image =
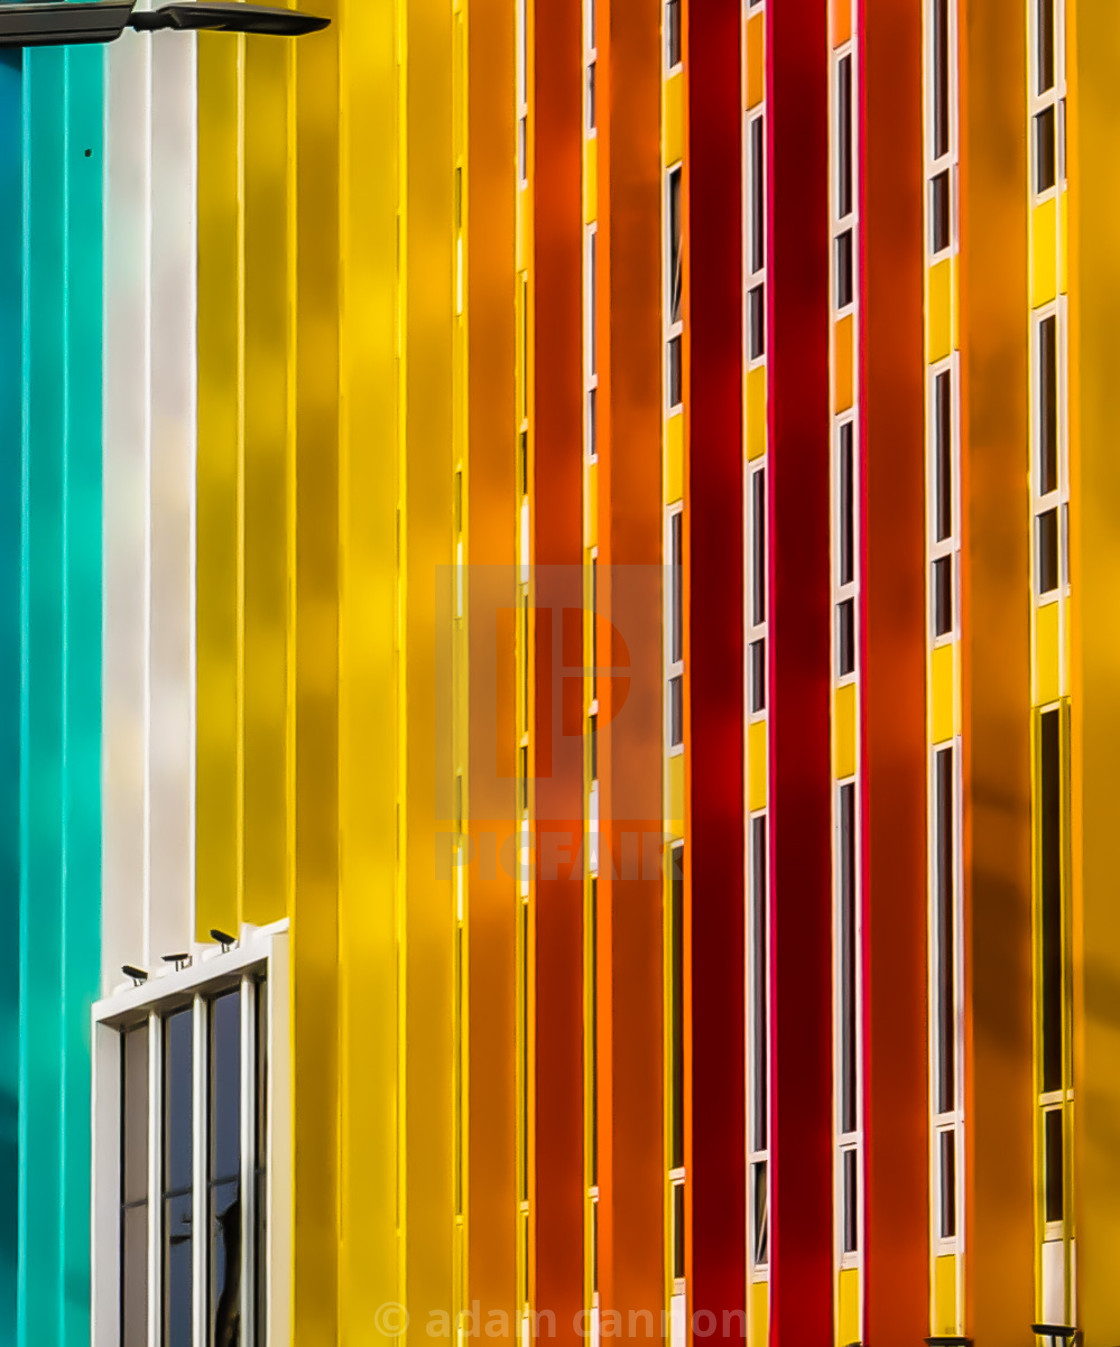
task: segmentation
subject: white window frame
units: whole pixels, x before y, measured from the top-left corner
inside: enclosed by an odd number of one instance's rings
[[[162,1016],[191,1004],[194,1018],[193,1144],[194,1156],[192,1229],[208,1231],[206,1076],[208,1041],[205,998],[242,985],[242,1138],[243,1248],[247,1253],[256,1243],[244,1237],[255,1227],[255,1155],[247,1140],[246,1112],[255,1096],[250,1078],[252,1057],[244,1049],[253,1032],[244,1013],[247,975],[261,974],[267,997],[266,1287],[267,1343],[277,1347],[290,1341],[290,1271],[292,1251],[292,1148],[290,1106],[289,961],[288,921],[244,930],[239,944],[226,953],[209,949],[184,969],[157,974],[141,985],[118,988],[92,1006],[92,1155],[91,1226],[92,1347],[118,1347],[120,1340],[121,1237],[120,1222],[121,1146],[121,1031],[149,1016],[148,1263],[148,1344],[158,1347],[162,1339],[161,1288]],[[193,1239],[193,1347],[206,1347],[208,1239]],[[242,1339],[251,1341],[254,1279],[250,1275],[242,1284]]]
[[[1065,125],[1067,87],[1066,68],[1067,57],[1065,0],[1054,0],[1054,83],[1045,93],[1038,94],[1038,81],[1040,66],[1038,15],[1038,6],[1036,1],[1028,5],[1028,126],[1029,190],[1032,203],[1039,203],[1058,196],[1068,177],[1068,129]],[[1054,107],[1055,149],[1055,185],[1040,192],[1036,190],[1035,137],[1035,118],[1048,107]]]
[[[923,26],[924,65],[927,75],[925,81],[925,134],[923,138],[926,167],[923,213],[925,251],[928,261],[953,256],[959,249],[959,27],[958,0],[947,0],[948,28],[948,148],[940,157],[934,154],[935,82],[928,75],[933,70],[934,54],[933,25],[933,3],[927,0]],[[943,170],[948,170],[950,199],[950,234],[948,246],[935,253],[932,248],[930,206],[932,182]]]
[[[685,615],[684,608],[684,573],[685,567],[683,501],[678,501],[665,509],[665,529],[664,538],[666,583],[664,587],[663,658],[665,672],[664,739],[667,756],[678,756],[684,753],[684,701],[682,685],[681,741],[675,745],[672,740],[672,679],[684,676]],[[674,661],[672,648],[674,612],[674,596],[679,604],[681,629],[681,650],[679,659]],[[681,539],[681,561],[679,573],[675,574],[672,550],[673,523],[675,519],[680,519]]]
[[[663,195],[664,282],[663,324],[664,340],[664,395],[665,415],[671,416],[683,410],[686,400],[683,333],[684,329],[685,207],[683,160],[679,160],[664,170],[662,191]],[[670,231],[672,187],[673,176],[679,176],[680,188],[681,317],[675,321],[671,319],[673,242]],[[680,340],[681,400],[675,404],[671,399],[669,374],[670,368],[669,351],[674,340]]]
[[[596,402],[599,383],[598,363],[597,320],[599,276],[600,267],[597,242],[598,223],[594,220],[585,225],[583,257],[584,289],[583,310],[584,428],[585,456],[588,462],[596,462],[598,458],[598,436],[599,410],[596,405],[596,432],[592,445],[590,408],[593,398]]]
[[[596,16],[596,0],[584,0],[583,24],[584,70],[584,134],[590,139],[597,137],[598,117],[597,48],[595,28]],[[593,79],[595,83],[595,119],[593,123],[590,114],[590,86]]]
[[[926,367],[925,419],[926,431],[926,623],[930,650],[955,640],[960,632],[961,580],[962,463],[961,456],[961,389],[959,352],[953,351],[949,357]],[[948,538],[936,539],[936,482],[937,462],[935,434],[936,389],[938,378],[948,373],[950,381],[951,489],[951,528]],[[935,633],[933,563],[946,557],[950,559],[952,568],[951,583],[952,619],[949,631],[940,635]]]
[[[528,118],[528,67],[529,63],[528,40],[528,0],[516,0],[516,59],[517,143],[516,150],[518,182],[521,187],[527,186],[529,169]]]
[[[833,1034],[833,1078],[837,1083],[833,1099],[835,1265],[840,1268],[855,1268],[861,1266],[864,1243],[865,1193],[862,1090],[864,1073],[863,1037],[859,1030],[863,1016],[864,979],[861,954],[863,935],[861,868],[862,863],[860,778],[858,773],[834,781],[832,795],[833,822],[832,857],[833,891],[833,1022],[836,1028]],[[852,897],[855,947],[854,980],[852,992],[856,1031],[853,1047],[854,1063],[856,1126],[850,1132],[842,1128],[840,1085],[843,1063],[841,1011],[843,958],[840,936],[840,920],[842,896],[840,862],[841,792],[848,787],[853,791],[852,834],[854,889]],[[849,1151],[856,1154],[856,1249],[847,1251],[843,1248],[845,1203],[844,1180],[844,1157]]]
[[[756,902],[763,905],[765,945],[762,965],[767,971],[765,993],[768,1009],[768,1022],[772,1015],[769,974],[772,944],[769,898],[771,879],[770,833],[767,809],[763,808],[747,815],[746,871],[747,913],[745,948],[747,994],[745,998],[746,1048],[747,1221],[748,1265],[751,1281],[766,1281],[769,1276],[769,1253],[773,1237],[771,1195],[773,1187],[769,1143],[772,1126],[771,1110],[772,1098],[769,1047],[767,1053],[768,1068],[766,1079],[762,1082],[767,1118],[767,1146],[755,1147],[753,1134],[755,1085],[758,1079],[759,1063],[755,1061],[752,1016],[754,993],[752,980],[756,951],[754,947],[754,916]],[[755,1233],[757,1228],[754,1177],[756,1165],[765,1165],[767,1182],[767,1260],[755,1260]],[[753,892],[752,838],[753,824],[759,820],[763,823],[766,859],[766,886],[761,896]]]
[[[1061,296],[1032,312],[1030,332],[1031,388],[1031,445],[1030,482],[1032,523],[1030,545],[1031,571],[1031,589],[1036,608],[1040,608],[1070,595],[1069,530],[1070,487],[1068,417],[1068,297]],[[1057,454],[1057,480],[1055,489],[1043,495],[1039,490],[1039,473],[1041,442],[1041,424],[1040,333],[1043,322],[1052,317],[1055,323],[1055,358]],[[1040,592],[1038,580],[1038,519],[1052,507],[1058,510],[1058,586],[1044,594]]]

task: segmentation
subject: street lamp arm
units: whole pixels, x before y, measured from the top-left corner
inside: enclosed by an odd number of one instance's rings
[[[321,30],[330,23],[328,19],[292,10],[230,0],[175,0],[152,10],[135,10],[135,0],[87,0],[83,3],[72,3],[68,0],[40,0],[36,3],[0,3],[0,48],[12,48],[112,42],[120,37],[126,27],[142,31],[176,30],[187,31],[209,30],[294,37]]]

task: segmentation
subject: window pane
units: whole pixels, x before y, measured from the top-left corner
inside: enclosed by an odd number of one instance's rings
[[[684,1165],[684,992],[684,847],[680,845],[672,848],[670,880],[671,913],[672,1003],[672,1167],[677,1168]]]
[[[750,668],[749,678],[750,696],[750,708],[753,713],[765,710],[765,639],[752,642],[749,648]]]
[[[188,1192],[163,1199],[163,1347],[190,1347],[192,1338],[192,1194]]]
[[[1064,1220],[1064,1175],[1063,1114],[1060,1108],[1047,1111],[1044,1115],[1045,1171],[1045,1218],[1047,1222],[1056,1222]]]
[[[683,1184],[676,1184],[673,1189],[673,1233],[674,1277],[682,1279],[685,1275],[686,1264],[685,1253],[685,1193]]]
[[[1037,563],[1038,575],[1038,589],[1040,594],[1046,594],[1056,589],[1058,585],[1058,517],[1056,507],[1038,514],[1036,525]]]
[[[667,0],[666,9],[666,34],[667,62],[669,69],[681,63],[681,21],[680,0]]]
[[[949,555],[936,559],[933,564],[933,617],[934,635],[938,637],[951,633],[953,626],[953,557]]]
[[[1052,88],[1054,83],[1054,0],[1037,0],[1037,93],[1042,94]]]
[[[671,586],[670,643],[670,659],[674,664],[683,660],[683,514],[679,511],[670,516],[670,582]]]
[[[853,1148],[842,1152],[843,1174],[843,1252],[853,1253],[858,1251],[858,1160],[857,1153]]]
[[[751,233],[751,272],[757,272],[764,264],[765,213],[764,207],[763,117],[758,115],[750,124],[750,193],[749,214]]]
[[[595,459],[597,455],[597,422],[596,389],[592,388],[587,393],[587,446],[589,458]]]
[[[122,1209],[121,1308],[121,1331],[122,1347],[147,1347],[148,1333],[147,1319],[148,1303],[148,1206],[145,1202]]]
[[[586,84],[586,94],[587,106],[586,110],[588,131],[593,131],[596,127],[596,109],[595,86],[596,62],[590,62],[587,67]]]
[[[835,238],[835,303],[837,308],[842,308],[852,303],[853,297],[853,240],[852,229],[847,229]]]
[[[855,531],[854,508],[854,454],[853,423],[849,421],[842,424],[839,431],[839,527],[838,568],[840,585],[851,583],[854,578],[854,537]]]
[[[683,377],[681,339],[679,335],[668,341],[668,392],[669,406],[674,407],[679,406],[683,399]]]
[[[1040,933],[1042,1048],[1042,1090],[1049,1091],[1061,1089],[1063,1082],[1063,951],[1061,823],[1061,739],[1059,710],[1041,713],[1039,720],[1040,754],[1038,820],[1040,879]]]
[[[956,933],[955,916],[954,773],[952,748],[936,751],[934,762],[934,851],[935,873],[935,966],[937,1058],[936,1111],[942,1113],[953,1111],[956,1103],[955,1080],[955,954]]]
[[[1035,192],[1042,192],[1054,186],[1056,181],[1055,160],[1055,120],[1054,109],[1051,105],[1035,116],[1034,121]]]
[[[751,568],[752,622],[757,625],[765,621],[766,615],[766,523],[765,472],[760,468],[751,476]]]
[[[935,535],[937,541],[944,541],[953,534],[953,451],[951,374],[946,371],[937,375],[935,379],[933,405],[935,424]]]
[[[587,264],[588,270],[587,321],[588,371],[590,376],[597,374],[597,336],[596,325],[597,303],[597,229],[591,229],[588,234],[588,245]]]
[[[949,29],[948,0],[935,0],[932,7],[933,87],[933,155],[936,159],[949,151]]]
[[[1050,315],[1040,323],[1038,329],[1038,480],[1037,489],[1039,495],[1046,495],[1058,487],[1057,375],[1056,318]]]
[[[837,65],[837,128],[836,145],[837,217],[842,219],[849,214],[852,208],[852,123],[851,56],[844,56]]]
[[[930,215],[931,251],[935,254],[949,247],[951,240],[951,214],[950,173],[947,169],[933,177],[930,183]]]
[[[836,677],[843,677],[854,672],[855,660],[854,599],[847,599],[836,606]]]
[[[149,1065],[148,1060],[149,1025],[145,1022],[122,1034],[122,1202],[129,1203],[146,1200],[148,1193]]]
[[[857,1049],[856,981],[857,977],[856,942],[856,880],[855,787],[851,783],[841,786],[839,793],[837,860],[838,870],[838,937],[840,968],[839,1010],[840,1074],[839,1124],[841,1133],[854,1133],[858,1124],[857,1077],[856,1067]]]
[[[163,1129],[164,1139],[164,1191],[168,1193],[190,1189],[193,1181],[192,1154],[193,1118],[192,1114],[193,1030],[193,1011],[189,1008],[170,1014],[164,1021],[164,1111]]]
[[[680,745],[683,741],[683,677],[679,675],[669,679],[670,723],[670,746]]]
[[[767,1163],[763,1161],[753,1166],[752,1202],[754,1231],[753,1248],[754,1261],[756,1265],[768,1263],[768,1238],[769,1224]]]
[[[668,204],[669,226],[669,314],[670,322],[675,323],[681,320],[683,265],[682,230],[681,171],[678,167],[669,173],[669,200]]]
[[[598,1111],[597,1107],[598,1093],[598,1040],[597,989],[598,967],[597,886],[597,878],[593,876],[589,880],[588,904],[589,950],[589,983],[588,1006],[589,1011],[590,1101],[590,1131],[591,1135],[590,1174],[592,1184],[596,1184],[598,1179]]]
[[[240,990],[236,988],[212,1000],[210,1007],[210,1154],[208,1178],[212,1182],[237,1178],[240,1174],[241,1136],[240,1080],[241,1072],[241,1038]]]
[[[210,1310],[213,1334],[209,1342],[215,1347],[237,1343],[240,1314],[240,1297],[242,1270],[242,1219],[239,1180],[213,1185],[210,1190],[211,1229],[209,1270]]]
[[[752,1129],[751,1146],[754,1151],[766,1150],[768,1142],[768,988],[767,933],[768,927],[767,852],[766,821],[764,815],[750,819],[750,891],[749,898],[751,914],[750,993],[752,1061]]]
[[[750,360],[758,358],[765,354],[765,318],[764,287],[759,285],[752,288],[748,293],[748,351]]]
[[[939,1178],[939,1234],[942,1239],[953,1239],[956,1235],[956,1132],[950,1129],[938,1132]]]
[[[256,1256],[254,1286],[256,1310],[256,1347],[264,1347],[267,1341],[267,1272],[268,1262],[267,1239],[267,1163],[269,1135],[268,1128],[268,1022],[267,985],[260,981],[255,988],[256,1027],[255,1038],[256,1059],[255,1082],[256,1105],[255,1158],[256,1184]]]

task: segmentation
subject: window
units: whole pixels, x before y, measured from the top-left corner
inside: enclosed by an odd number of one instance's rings
[[[956,1208],[956,1131],[949,1127],[937,1133],[938,1174],[938,1234],[941,1239],[950,1240],[955,1238],[957,1231]]]
[[[1045,108],[1034,117],[1034,143],[1035,191],[1041,193],[1055,186],[1056,177],[1055,111],[1053,105]]]
[[[685,891],[684,878],[684,846],[680,844],[672,847],[670,855],[671,953],[672,1038],[671,1049],[672,1079],[672,1168],[679,1169],[685,1164],[684,1143],[684,1053],[685,1049],[684,1028],[685,971],[684,954]]]
[[[587,371],[589,376],[593,377],[597,375],[597,333],[596,329],[597,299],[597,231],[594,227],[588,230],[587,263],[587,318],[586,322],[587,336]]]
[[[596,104],[595,87],[596,65],[595,61],[590,61],[587,66],[586,73],[586,128],[589,133],[596,130]]]
[[[949,554],[934,560],[932,569],[933,577],[932,589],[933,609],[933,633],[935,637],[949,635],[953,629],[953,555]]]
[[[673,1185],[673,1257],[674,1277],[679,1280],[686,1276],[686,1252],[685,1193],[683,1181]]]
[[[933,158],[939,158],[948,153],[950,140],[949,129],[950,108],[949,55],[949,0],[933,0],[932,11],[932,48],[933,68],[932,91],[933,100],[932,120]]]
[[[1058,426],[1056,319],[1052,314],[1038,324],[1038,495],[1045,495],[1058,488]]]
[[[670,408],[681,406],[683,399],[683,379],[681,338],[678,334],[668,341],[668,395]]]
[[[682,292],[683,268],[681,179],[682,172],[679,167],[671,170],[668,176],[669,275],[668,279],[669,321],[674,324],[680,322],[682,317]]]
[[[749,197],[748,217],[750,224],[750,272],[758,272],[764,266],[764,241],[765,237],[763,119],[761,115],[752,119],[749,125]]]
[[[1044,595],[1058,589],[1058,512],[1056,507],[1039,513],[1036,523],[1037,574],[1039,595]]]
[[[930,185],[930,245],[932,253],[937,254],[950,246],[951,232],[950,171],[947,168],[932,178]]]
[[[750,480],[751,500],[751,600],[752,620],[755,625],[763,623],[766,617],[766,533],[765,515],[766,507],[765,484],[765,468],[760,468],[753,473]]]
[[[837,112],[836,169],[837,217],[843,219],[851,212],[853,199],[852,164],[852,104],[851,55],[840,59],[837,68]]]
[[[749,685],[750,709],[752,713],[764,711],[766,705],[765,686],[765,639],[758,639],[749,645]]]
[[[1054,84],[1054,38],[1055,34],[1054,15],[1054,0],[1037,0],[1037,72],[1036,91],[1040,96],[1050,90]]]
[[[527,0],[517,0],[516,12],[517,60],[518,142],[518,176],[522,184],[527,183],[527,123],[528,103],[527,80],[528,58],[528,25],[526,9]]]
[[[839,1130],[843,1135],[855,1132],[858,1126],[857,1051],[858,1032],[857,1019],[857,970],[856,937],[857,915],[855,784],[850,782],[840,786],[838,798],[837,841],[837,935],[839,958],[839,1042],[840,1053]]]
[[[670,730],[670,746],[675,747],[683,744],[683,676],[675,675],[669,680]]]
[[[598,1114],[597,1110],[598,1090],[598,1001],[597,997],[598,959],[597,898],[597,876],[590,876],[588,882],[588,934],[589,946],[588,969],[589,986],[588,993],[588,1034],[590,1139],[589,1180],[593,1187],[598,1181]]]
[[[588,455],[591,460],[597,459],[597,389],[593,387],[587,392],[587,433]]]
[[[759,284],[748,291],[748,355],[751,360],[763,357],[765,349],[764,285]]]
[[[935,1109],[938,1114],[952,1113],[956,1107],[956,978],[955,965],[956,935],[954,814],[955,796],[953,748],[946,748],[935,751],[933,772],[935,1003],[936,1064]]]
[[[1044,1114],[1044,1199],[1046,1223],[1064,1222],[1065,1205],[1064,1200],[1064,1122],[1062,1109],[1060,1107],[1047,1110]]]
[[[750,977],[751,1041],[751,1149],[756,1152],[766,1151],[768,1143],[768,934],[767,835],[765,815],[751,817],[749,827]]]
[[[682,58],[681,11],[680,0],[667,0],[665,13],[666,53],[667,66],[670,70],[681,64]]]
[[[844,585],[854,582],[854,539],[855,529],[854,506],[854,426],[850,420],[842,424],[839,429],[839,526],[837,566],[839,584]]]
[[[842,678],[855,672],[855,616],[853,599],[846,599],[836,606],[836,677]]]
[[[1041,1033],[1042,1037],[1041,1087],[1044,1092],[1059,1091],[1063,1086],[1063,935],[1061,802],[1062,798],[1062,740],[1059,710],[1053,709],[1042,713],[1039,718],[1039,786],[1038,819],[1040,886]]]
[[[847,1148],[842,1153],[843,1195],[842,1224],[842,1248],[844,1253],[854,1253],[858,1251],[858,1154],[855,1148]]]
[[[838,309],[846,307],[853,302],[853,231],[849,228],[837,236],[834,247],[835,257],[835,304]]]
[[[679,663],[683,658],[683,513],[679,509],[670,515],[670,588],[671,602],[670,625],[670,648],[669,655],[671,663]]]
[[[765,1265],[768,1261],[769,1212],[768,1207],[768,1165],[765,1160],[752,1165],[752,1199],[753,1231],[752,1252],[754,1265]]]
[[[264,1342],[266,1321],[267,1099],[268,1085],[266,984],[259,966],[182,993],[166,1008],[130,1009],[121,1025],[97,1027],[119,1055],[120,1188],[119,1205],[120,1294],[119,1317],[121,1347],[147,1347],[149,1308],[148,1250],[155,1247],[159,1260],[158,1323],[163,1347],[190,1347],[199,1332],[206,1343]],[[149,1186],[149,1138],[153,1126],[158,1130],[160,1153],[153,1193]],[[201,1331],[195,1320],[196,1305],[206,1317]],[[196,1265],[202,1267],[203,1286],[196,1286]]]
[[[935,502],[934,536],[937,542],[945,541],[952,536],[954,507],[952,409],[951,376],[947,370],[935,376],[933,404],[934,428],[934,468]]]

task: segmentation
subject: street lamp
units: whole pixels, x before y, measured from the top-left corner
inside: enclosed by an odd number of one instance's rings
[[[0,3],[0,48],[47,46],[112,42],[121,36],[126,27],[141,31],[174,30],[189,31],[206,30],[294,37],[320,30],[329,25],[329,19],[282,8],[275,8],[232,0],[177,0],[150,10],[135,11],[136,0],[86,0],[82,3],[72,3],[68,0],[44,0],[38,3]]]

